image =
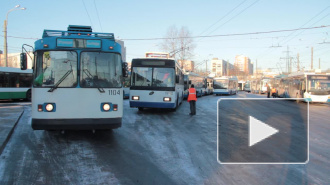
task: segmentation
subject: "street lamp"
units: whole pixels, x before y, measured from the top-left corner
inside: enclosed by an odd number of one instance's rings
[[[18,10],[26,10],[26,8],[20,8],[19,9],[20,5],[16,5],[15,7],[7,12],[6,19],[4,22],[4,55],[5,63],[5,67],[8,67],[8,59],[7,54],[8,50],[7,45],[7,30],[8,18],[8,14],[13,11]]]

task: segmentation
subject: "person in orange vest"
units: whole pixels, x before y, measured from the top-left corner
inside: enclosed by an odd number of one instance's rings
[[[193,84],[191,84],[191,86],[188,90],[188,96],[187,100],[190,104],[190,115],[196,115],[196,104],[197,98],[196,93],[196,89],[195,89]]]
[[[271,92],[273,98],[276,98],[277,94],[276,96],[277,92],[276,94],[276,88],[274,87],[272,87]]]

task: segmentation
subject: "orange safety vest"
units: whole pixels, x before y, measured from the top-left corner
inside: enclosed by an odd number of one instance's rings
[[[187,100],[188,102],[193,101],[191,100],[197,101],[196,89],[194,88],[189,88],[188,92],[189,90],[189,94]]]
[[[272,88],[271,92],[274,93],[276,93],[276,89],[274,88]]]

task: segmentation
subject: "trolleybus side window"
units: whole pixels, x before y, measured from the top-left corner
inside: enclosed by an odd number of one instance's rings
[[[122,77],[121,70],[121,58],[119,54],[112,53],[92,52],[82,52],[81,57],[81,77],[80,86],[83,87],[106,88],[110,88],[121,87],[121,81]]]
[[[58,83],[58,87],[75,87],[77,83],[77,53],[72,51],[42,51],[37,53],[37,57],[34,83],[33,83],[35,87],[51,87]]]

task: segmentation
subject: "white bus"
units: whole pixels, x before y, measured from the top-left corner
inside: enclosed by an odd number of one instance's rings
[[[190,88],[191,84],[194,84],[194,88],[196,89],[196,93],[197,97],[201,97],[201,96],[205,95],[206,89],[206,79],[203,77],[197,74],[192,72],[189,72],[184,75],[184,77],[186,82],[188,82],[188,86],[186,89],[185,87],[184,96],[186,99],[188,95],[188,89]]]
[[[96,33],[88,26],[77,26],[69,25],[68,31],[44,30],[43,37],[35,42],[34,61],[34,79],[32,89],[32,128],[35,130],[85,130],[112,129],[121,127],[122,123],[123,109],[123,95],[122,78],[127,75],[126,65],[122,62],[121,55],[121,46],[115,42],[113,33]],[[26,67],[26,54],[22,52],[21,57],[22,68]]]
[[[32,69],[22,70],[18,68],[4,67],[0,67],[0,99],[3,100],[7,100],[24,99],[28,101],[31,101],[31,96],[32,74]]]
[[[133,59],[131,66],[131,75],[130,98],[130,107],[137,107],[141,111],[145,108],[168,108],[174,110],[182,103],[183,99],[184,84],[184,80],[183,73],[178,63],[173,59],[151,58],[142,58],[140,59]]]
[[[281,79],[279,85],[278,96],[285,98],[304,98],[305,101],[312,102],[326,103],[330,103],[330,74],[303,73],[299,73],[295,74],[292,74],[287,77]]]
[[[236,76],[230,77],[224,76],[222,77],[218,77],[214,78],[214,91],[213,93],[217,95],[228,95],[235,94],[237,93],[237,89],[238,81]]]
[[[270,84],[271,86],[270,81],[271,79],[266,77],[262,77],[262,78],[255,79],[251,82],[250,86],[251,88],[251,92],[253,93],[262,94],[267,93],[267,86],[265,85]]]
[[[250,81],[246,81],[246,82],[243,87],[243,91],[250,93],[251,91],[251,86]]]

